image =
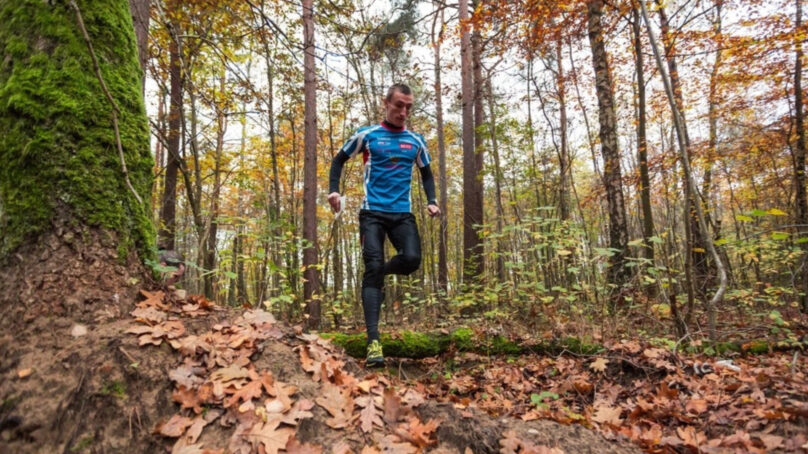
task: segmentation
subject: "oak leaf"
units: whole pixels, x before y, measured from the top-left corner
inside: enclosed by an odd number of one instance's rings
[[[314,417],[310,410],[314,407],[314,403],[307,399],[301,399],[296,401],[290,410],[284,414],[282,422],[286,424],[296,426],[300,420]]]
[[[598,372],[604,372],[609,361],[607,359],[600,357],[602,358],[598,358],[589,365],[589,368]]]
[[[360,412],[360,428],[365,433],[370,433],[373,429],[374,424],[382,428],[384,424],[382,420],[381,415],[375,404],[373,396],[365,395],[366,396],[361,396],[356,399],[356,404],[362,409]]]
[[[263,385],[261,381],[254,380],[241,387],[229,398],[224,401],[223,406],[226,408],[234,406],[242,402],[248,402],[254,399],[260,398],[263,393],[262,389]]]
[[[350,395],[350,391],[339,387],[325,381],[322,388],[323,392],[322,395],[316,398],[315,402],[330,413],[332,417],[326,421],[326,424],[335,429],[345,428],[350,425],[354,418],[353,412],[354,402]]]
[[[193,420],[187,417],[182,416],[178,414],[176,414],[167,421],[158,424],[155,428],[155,433],[168,437],[174,438],[182,436],[186,429],[193,424]]]
[[[434,432],[440,424],[440,421],[433,419],[424,424],[416,417],[410,417],[407,423],[399,427],[396,432],[401,438],[408,441],[422,449],[437,443],[437,440],[433,438]]]
[[[621,417],[620,419],[621,409],[619,408],[603,405],[595,408],[595,413],[592,418],[592,421],[597,422],[603,424],[610,424],[615,426],[619,426],[622,422]]]
[[[279,421],[271,421],[265,423],[261,422],[257,423],[252,427],[247,435],[248,440],[252,443],[254,449],[258,449],[261,444],[267,454],[277,454],[279,450],[284,450],[289,440],[295,433],[294,429],[290,428],[278,428]]]

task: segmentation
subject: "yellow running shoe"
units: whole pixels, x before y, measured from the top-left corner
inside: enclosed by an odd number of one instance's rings
[[[384,359],[382,347],[381,343],[377,340],[373,340],[367,347],[366,366],[369,367],[380,367],[384,366]]]

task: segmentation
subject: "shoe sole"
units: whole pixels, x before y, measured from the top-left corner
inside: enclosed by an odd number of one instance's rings
[[[366,367],[373,368],[380,367],[384,367],[384,359],[375,359],[373,360],[366,360]]]

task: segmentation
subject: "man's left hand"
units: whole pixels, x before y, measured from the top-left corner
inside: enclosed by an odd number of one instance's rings
[[[436,205],[434,204],[430,204],[427,206],[427,210],[430,217],[433,217],[440,216],[441,212],[440,208]]]

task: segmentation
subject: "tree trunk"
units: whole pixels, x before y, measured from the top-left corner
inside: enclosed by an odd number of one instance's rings
[[[440,30],[436,38],[435,28],[439,15],[435,15],[432,28],[432,41],[434,49],[435,101],[439,167],[440,207],[442,215],[440,217],[438,263],[438,288],[446,295],[448,291],[448,200],[446,152],[444,133],[442,98],[441,65],[441,46],[444,29],[444,20],[443,9],[441,9],[440,18],[441,23]]]
[[[571,175],[567,133],[567,118],[565,85],[562,55],[561,51],[562,45],[560,36],[556,44],[556,60],[557,64],[556,81],[556,86],[559,105],[559,134],[560,138],[559,161],[559,199],[560,217],[562,221],[570,219],[570,175]]]
[[[475,134],[474,127],[474,85],[472,70],[472,48],[469,30],[464,26],[461,37],[461,72],[463,171],[463,278],[465,282],[472,282],[480,275],[482,258],[481,251],[482,241],[475,226],[482,223],[481,203],[476,198],[476,185],[480,183],[479,176],[476,172]],[[459,5],[460,21],[465,24],[468,19],[468,0],[460,0]]]
[[[495,205],[497,216],[497,233],[503,233],[504,209],[502,205],[502,195],[501,186],[504,179],[500,163],[500,159],[498,147],[495,103],[490,74],[486,84],[486,91],[488,96],[489,112],[489,125],[491,137],[491,152],[494,163],[495,199]],[[502,283],[506,281],[505,264],[505,255],[504,238],[498,238],[496,241],[497,247],[496,262],[496,266],[498,282]]]
[[[318,329],[320,325],[319,273],[316,267],[318,256],[316,207],[317,187],[317,160],[316,81],[315,77],[313,4],[313,0],[303,0],[304,53],[304,95],[305,99],[304,128],[304,184],[303,207],[303,238],[307,243],[303,250],[304,282],[304,297],[308,318],[307,324],[311,328]]]
[[[806,153],[803,106],[803,96],[801,82],[803,52],[801,39],[797,38],[795,42],[794,98],[795,106],[794,115],[796,138],[796,146],[794,150],[794,179],[795,189],[796,223],[801,225],[798,230],[804,231],[808,222],[808,200],[806,196],[806,182],[805,175]],[[808,313],[808,264],[804,260],[798,288],[802,293],[800,297],[800,304],[802,311]],[[796,0],[796,16],[795,29],[800,30],[802,22],[802,0]],[[802,243],[802,247],[808,258],[808,243]]]
[[[641,16],[636,6],[633,10],[633,19],[632,24],[634,40],[635,68],[637,83],[637,143],[638,161],[640,176],[640,193],[642,217],[644,252],[644,257],[648,260],[650,266],[654,266],[654,246],[649,240],[654,234],[654,230],[650,191],[650,181],[647,152],[647,136],[646,93],[644,69],[644,61],[641,37]],[[649,288],[655,289],[656,285]]]
[[[81,9],[35,1],[0,3],[0,43],[16,42],[13,52],[6,51],[0,69],[0,126],[4,138],[0,153],[0,258],[0,332],[10,332],[3,326],[41,315],[72,313],[92,317],[92,313],[117,303],[118,307],[105,314],[128,307],[146,275],[141,260],[153,257],[154,235],[149,199],[153,162],[149,147],[148,124],[142,96],[138,57],[128,1],[81,1]],[[104,64],[102,72],[95,62]]]
[[[686,211],[691,233],[691,245],[687,251],[691,256],[691,260],[693,271],[693,284],[696,292],[705,299],[715,272],[715,264],[710,262],[706,253],[707,248],[705,243],[710,241],[709,230],[702,231],[697,218],[695,203],[701,204],[706,216],[707,226],[711,224],[709,214],[702,199],[697,193],[697,187],[689,187],[690,183],[686,181],[686,184],[689,188]],[[679,119],[684,136],[685,152],[689,160],[691,157],[691,145],[686,118],[684,114],[684,104],[675,51],[675,39],[670,30],[670,23],[665,9],[662,0],[655,0],[658,6],[658,11],[660,19],[660,32],[674,98],[680,117]]]
[[[600,136],[604,166],[604,180],[609,210],[609,245],[613,250],[607,277],[609,283],[618,286],[610,300],[611,308],[622,302],[621,288],[628,278],[628,271],[624,264],[628,240],[625,208],[622,187],[622,180],[617,135],[616,115],[612,87],[612,82],[605,45],[605,39],[601,21],[603,13],[603,0],[595,0],[588,3],[588,29],[594,67],[599,110]]]
[[[141,92],[145,95],[145,80],[148,60],[149,56],[148,47],[149,25],[150,15],[150,0],[129,0],[130,10],[133,22],[137,44],[138,54],[141,71]]]
[[[180,40],[177,24],[173,23],[169,25],[170,33],[169,56],[170,98],[168,128],[167,161],[164,177],[163,193],[160,214],[159,239],[160,246],[166,249],[175,249],[176,195],[177,178],[180,167],[180,143],[182,128],[183,76],[181,67]]]
[[[686,133],[683,126],[683,120],[675,100],[675,94],[671,82],[666,73],[653,31],[652,31],[644,0],[640,1],[643,16],[659,71],[662,77],[666,93],[672,112],[678,140],[681,160],[687,185],[695,191],[696,188],[686,144]],[[716,308],[721,302],[727,286],[727,276],[725,268],[712,241],[708,239],[704,243],[716,265],[719,279],[719,286],[711,299],[705,302],[705,306],[708,317],[708,330],[711,340],[716,340],[715,322]],[[696,218],[702,232],[708,231],[704,212],[701,203],[695,203]]]

